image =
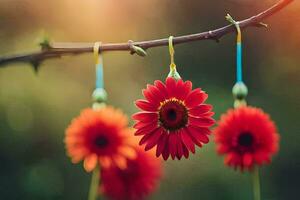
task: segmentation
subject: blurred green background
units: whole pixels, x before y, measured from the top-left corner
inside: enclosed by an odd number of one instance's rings
[[[65,154],[63,139],[65,129],[73,117],[78,115],[80,110],[91,105],[91,96],[94,86],[94,60],[91,54],[83,55],[45,61],[37,75],[29,65],[13,64],[0,69],[0,199],[7,200],[21,199],[25,200],[46,199],[86,199],[91,174],[85,173],[81,164],[73,165]],[[229,13],[238,20],[254,15],[273,4],[277,0],[200,0],[154,0],[150,1],[122,0],[54,0],[50,1],[30,0],[0,0],[0,56],[31,51],[38,49],[36,40],[44,31],[48,33],[52,40],[60,42],[126,42],[130,39],[136,41],[153,39],[199,32],[210,30],[227,24],[224,16]],[[280,151],[274,158],[272,164],[261,168],[262,199],[274,200],[285,199],[297,199],[299,195],[300,161],[300,139],[299,116],[300,106],[300,2],[296,1],[264,22],[269,24],[269,28],[249,28],[243,32],[244,58],[244,77],[249,89],[248,103],[263,108],[277,124],[281,136]],[[251,176],[247,173],[241,174],[223,165],[223,158],[216,155],[215,146],[212,140],[209,144],[200,149],[187,160],[165,162],[164,177],[157,191],[149,199],[213,199],[248,200],[252,199]],[[232,105],[231,89],[235,78],[235,34],[230,34],[223,37],[219,43],[212,41],[203,41],[177,45],[175,59],[181,76],[186,80],[191,80],[194,86],[203,88],[209,95],[208,103],[214,104],[215,120]],[[164,79],[168,72],[169,59],[167,47],[148,49],[148,56],[143,58],[123,52],[110,52],[104,54],[105,86],[109,94],[109,103],[124,110],[129,116],[137,110],[133,104],[134,100],[142,97],[141,91],[146,85],[157,79]]]

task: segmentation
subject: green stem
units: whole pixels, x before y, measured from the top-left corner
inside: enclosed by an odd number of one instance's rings
[[[100,171],[99,167],[96,167],[93,172],[92,174],[90,187],[88,196],[88,200],[97,200],[98,193],[99,179],[99,175]]]
[[[260,184],[259,171],[259,167],[255,166],[254,169],[252,176],[253,176],[253,188],[254,200],[258,200],[262,199],[260,197]]]

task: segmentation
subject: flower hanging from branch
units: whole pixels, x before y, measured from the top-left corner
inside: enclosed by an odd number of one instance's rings
[[[237,168],[251,170],[256,165],[260,165],[270,162],[272,156],[278,151],[279,145],[279,137],[274,122],[269,117],[269,116],[260,109],[248,106],[242,106],[235,109],[230,109],[226,114],[222,115],[217,127],[215,130],[215,140],[217,144],[217,151],[221,154],[225,154],[225,164]]]
[[[139,145],[145,144],[145,150],[148,150],[156,146],[156,156],[162,155],[165,160],[167,160],[171,154],[172,159],[181,159],[183,155],[187,158],[189,155],[189,151],[195,154],[195,144],[200,147],[204,144],[209,142],[208,136],[210,132],[209,128],[214,124],[214,120],[212,118],[213,112],[211,112],[212,106],[204,103],[208,96],[206,93],[199,88],[192,90],[192,83],[189,81],[184,82],[182,79],[176,80],[172,77],[168,77],[165,84],[158,80],[152,85],[148,85],[146,89],[142,91],[146,100],[137,100],[135,103],[142,111],[133,115],[133,119],[137,121],[133,128],[137,129],[135,135],[143,135]]]
[[[66,131],[65,143],[66,143],[67,154],[71,157],[73,163],[77,163],[84,159],[84,167],[87,172],[92,171],[99,162],[102,168],[106,168],[112,165],[122,168],[126,168],[126,159],[133,159],[135,156],[135,152],[133,147],[129,141],[129,135],[127,126],[128,122],[126,116],[119,110],[114,109],[113,107],[108,106],[98,110],[88,109],[83,110],[80,115],[72,121]]]

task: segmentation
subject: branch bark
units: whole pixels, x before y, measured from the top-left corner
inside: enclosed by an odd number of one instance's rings
[[[47,59],[54,58],[58,58],[65,55],[75,55],[85,53],[89,53],[93,52],[94,43],[52,43],[43,48],[39,51],[31,53],[22,54],[18,55],[6,56],[0,57],[0,68],[7,64],[16,62],[27,63],[32,64],[36,70],[41,62]],[[145,50],[153,47],[164,46],[168,46],[168,38],[159,39],[153,40],[136,42],[130,41],[126,43],[103,43],[100,48],[100,51],[130,51],[132,54],[132,45],[139,47]],[[175,37],[173,39],[173,45],[184,43],[196,41],[201,40],[209,40],[207,39],[217,40],[223,36],[227,34],[235,31],[234,25],[229,25],[213,30],[199,33]],[[242,30],[250,26],[261,27],[265,26],[261,22],[268,17],[276,13],[293,1],[294,0],[281,0],[269,8],[262,12],[244,20],[238,22]]]

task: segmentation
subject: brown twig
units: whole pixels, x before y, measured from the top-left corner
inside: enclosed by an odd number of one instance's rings
[[[41,44],[42,48],[41,50],[37,52],[17,55],[10,56],[0,57],[0,67],[10,63],[17,62],[29,63],[33,65],[36,70],[40,63],[45,60],[51,58],[57,58],[66,55],[88,53],[93,52],[94,43],[54,43],[50,44],[46,41]],[[146,41],[136,42],[131,41],[126,43],[102,43],[99,51],[130,51],[132,54],[133,46],[137,48],[134,49],[142,48],[142,50],[146,50],[153,47],[164,46],[168,46],[168,37],[163,39],[159,39]],[[218,39],[228,33],[236,31],[233,25],[228,25],[214,30],[193,34],[175,37],[173,39],[173,45],[178,44],[201,40],[205,40],[210,39],[218,41]],[[280,0],[276,4],[264,11],[256,15],[246,19],[238,22],[241,29],[252,26],[257,27],[264,27],[262,24],[262,20],[263,20],[279,11],[294,0]]]

